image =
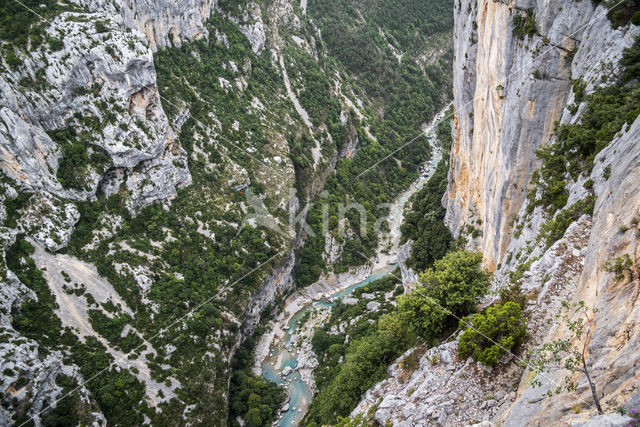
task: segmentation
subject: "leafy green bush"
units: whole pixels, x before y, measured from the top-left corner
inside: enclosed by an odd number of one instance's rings
[[[526,335],[526,323],[522,314],[522,310],[519,305],[513,302],[507,302],[501,305],[491,306],[483,313],[466,317],[459,322],[459,326],[464,329],[459,342],[458,355],[465,358],[470,356],[475,360],[488,366],[495,365],[505,353],[519,345]]]
[[[420,284],[409,294],[401,296],[398,300],[398,309],[400,317],[416,334],[430,341],[434,339],[455,321],[455,317],[461,317],[472,311],[478,301],[487,291],[490,280],[490,274],[481,268],[482,254],[464,251],[451,252],[441,259],[435,262],[433,269],[426,270],[420,277]]]
[[[625,48],[623,52],[623,56],[620,60],[620,65],[624,66],[624,70],[623,80],[628,81],[640,78],[640,37],[637,37],[631,47]],[[639,17],[640,16],[640,12],[638,12]]]
[[[575,96],[575,100],[579,103],[583,101],[587,84],[582,78],[579,78],[572,81],[572,88]]]
[[[526,36],[531,37],[537,33],[537,27],[535,15],[533,9],[527,9],[524,15],[515,15],[513,19],[513,29],[514,33],[519,39],[524,40]]]
[[[59,51],[63,49],[64,45],[63,41],[56,37],[48,37],[47,40],[50,46],[53,51]]]
[[[418,287],[409,295],[400,297],[398,305],[400,316],[403,322],[408,325],[415,334],[426,339],[431,340],[441,334],[447,326],[447,321],[449,318],[449,312],[442,307],[439,301],[429,295],[429,290],[424,287]]]
[[[621,280],[624,276],[624,272],[628,270],[632,267],[633,263],[629,254],[624,254],[624,256],[616,257],[613,262],[607,261],[604,266],[605,271],[615,273],[615,280]]]
[[[104,33],[109,31],[109,29],[106,25],[104,21],[95,21],[95,29],[97,33]]]
[[[616,29],[627,24],[631,21],[636,25],[638,25],[633,21],[640,8],[640,1],[636,0],[626,0],[622,1],[616,0],[592,0],[593,5],[603,4],[610,9],[608,10],[607,16],[610,21],[613,28]]]
[[[99,172],[103,172],[110,162],[110,158],[101,147],[91,145],[89,136],[83,133],[79,135],[73,127],[67,127],[67,128],[48,131],[49,136],[60,146],[62,154],[58,164],[57,177],[61,184],[66,188],[84,189],[86,185],[86,179],[90,167],[96,168]],[[90,156],[87,149],[90,145],[94,152]]]

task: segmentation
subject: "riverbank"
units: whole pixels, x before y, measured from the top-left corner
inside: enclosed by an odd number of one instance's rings
[[[285,299],[284,309],[275,320],[269,323],[268,331],[262,336],[255,349],[255,361],[253,372],[288,388],[289,398],[283,408],[277,425],[283,426],[296,425],[304,415],[315,391],[313,372],[318,363],[310,343],[315,330],[330,314],[330,308],[334,301],[345,297],[359,287],[388,275],[397,265],[398,252],[401,235],[400,228],[404,218],[404,208],[413,194],[422,188],[433,174],[442,157],[442,149],[438,146],[435,134],[437,123],[443,119],[449,106],[446,107],[423,129],[433,150],[431,158],[422,168],[418,179],[394,201],[390,208],[388,218],[389,232],[380,238],[378,242],[377,256],[366,265],[351,272],[330,275],[305,288],[298,290]]]
[[[353,273],[348,272],[323,278],[311,285],[302,289],[297,290],[285,299],[285,308],[275,320],[269,323],[269,331],[263,334],[255,349],[255,360],[253,371],[256,375],[262,375],[262,365],[270,353],[270,348],[275,341],[283,339],[286,334],[285,329],[289,329],[289,324],[293,316],[301,310],[316,301],[328,298],[337,293],[341,292],[354,285],[365,280],[368,277],[375,273],[374,269],[374,265],[367,265],[360,268]],[[382,271],[382,266],[377,269]]]

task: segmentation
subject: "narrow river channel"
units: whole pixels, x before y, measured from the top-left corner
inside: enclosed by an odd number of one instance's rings
[[[268,336],[268,349],[261,362],[261,373],[267,379],[288,388],[289,400],[275,425],[284,427],[297,426],[303,417],[312,399],[312,392],[298,370],[301,349],[295,345],[296,337],[308,316],[315,311],[329,308],[339,300],[349,295],[355,290],[390,274],[397,265],[397,252],[400,239],[400,229],[403,219],[403,211],[407,202],[413,194],[422,188],[435,171],[438,163],[442,157],[442,151],[435,138],[438,122],[443,118],[448,107],[437,115],[432,124],[424,130],[433,149],[431,160],[425,165],[419,178],[405,191],[398,197],[391,208],[388,220],[390,230],[388,239],[378,248],[378,260],[366,277],[361,280],[342,288],[323,293],[321,297],[295,302],[293,310],[285,308],[285,314],[276,326],[278,333]],[[384,248],[388,248],[389,242],[391,247],[383,253]]]

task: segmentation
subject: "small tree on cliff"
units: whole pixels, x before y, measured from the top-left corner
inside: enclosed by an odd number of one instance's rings
[[[596,391],[596,387],[590,375],[591,364],[587,363],[586,356],[587,345],[595,326],[595,321],[594,317],[598,309],[587,310],[583,301],[570,305],[564,301],[563,307],[573,309],[573,313],[578,315],[578,320],[571,320],[568,314],[556,316],[565,320],[571,335],[566,339],[559,339],[546,343],[529,358],[527,364],[535,374],[532,384],[533,387],[543,386],[538,376],[544,372],[560,369],[564,369],[570,372],[564,377],[564,383],[547,391],[548,397],[561,393],[563,389],[569,392],[576,390],[576,373],[581,373],[585,375],[591,391],[593,400],[599,413],[602,414],[600,400]]]

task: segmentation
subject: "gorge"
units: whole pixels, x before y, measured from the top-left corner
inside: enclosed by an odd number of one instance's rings
[[[175,0],[5,0],[0,7],[0,425],[398,425],[638,425],[640,175],[640,3],[636,0]],[[560,355],[555,370],[543,365],[545,354]]]

